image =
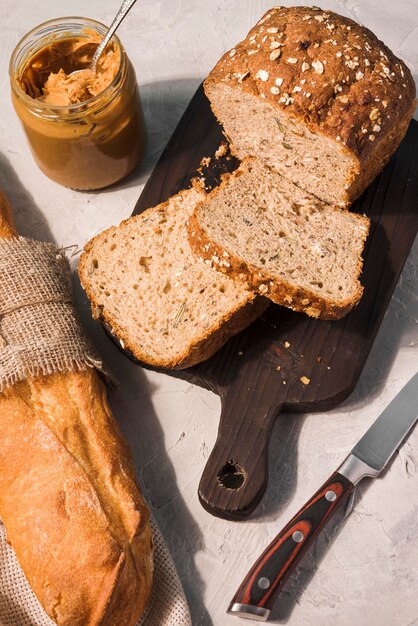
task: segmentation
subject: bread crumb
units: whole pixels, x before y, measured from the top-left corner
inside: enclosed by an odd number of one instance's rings
[[[211,161],[211,157],[205,157],[201,159],[200,166],[202,167],[208,167]]]
[[[226,155],[228,151],[228,147],[226,143],[222,143],[218,148],[215,153],[215,157],[218,158],[220,158]]]
[[[300,379],[300,380],[304,385],[308,385],[310,383],[310,379],[305,376],[302,376]]]

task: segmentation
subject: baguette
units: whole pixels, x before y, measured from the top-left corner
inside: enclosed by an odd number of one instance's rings
[[[2,436],[0,447],[0,515],[6,529],[7,537],[33,590],[47,614],[60,626],[134,626],[148,601],[152,580],[152,544],[148,510],[136,484],[130,454],[107,404],[105,387],[95,370],[89,369],[84,371],[60,373],[28,380],[9,387],[0,396],[0,425]],[[4,195],[0,193],[0,237],[9,238],[18,236],[13,224],[11,209]]]

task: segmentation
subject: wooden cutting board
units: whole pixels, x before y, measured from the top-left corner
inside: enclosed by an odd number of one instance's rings
[[[202,505],[211,513],[228,519],[239,519],[248,516],[258,504],[266,488],[268,473],[267,461],[269,439],[273,424],[282,410],[302,412],[323,411],[333,408],[351,393],[359,377],[418,229],[418,123],[413,121],[401,146],[383,172],[356,203],[353,210],[369,215],[373,223],[366,247],[363,281],[365,289],[360,305],[340,321],[318,321],[273,304],[260,319],[231,340],[209,360],[182,372],[169,372],[205,387],[221,395],[222,407],[217,441],[204,470],[199,487],[199,495]],[[222,132],[211,111],[201,86],[193,98],[143,191],[135,209],[134,215],[165,200],[188,185],[203,157],[213,156],[223,139]],[[208,166],[205,179],[216,185],[225,162],[218,167]],[[232,159],[225,166],[232,170],[236,163]],[[302,376],[309,380],[309,385],[301,382]]]

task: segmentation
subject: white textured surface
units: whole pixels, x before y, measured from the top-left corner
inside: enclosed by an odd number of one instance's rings
[[[111,399],[115,415],[137,450],[135,458],[143,488],[174,557],[191,605],[194,625],[219,626],[249,623],[224,614],[229,601],[249,566],[277,531],[338,465],[362,433],[418,367],[418,245],[416,241],[355,392],[341,407],[329,414],[281,416],[273,435],[271,446],[270,481],[265,498],[251,520],[240,524],[218,520],[202,510],[196,495],[199,478],[216,436],[220,402],[213,394],[167,376],[143,371],[123,358],[95,324],[88,322],[95,340],[122,381],[122,387]],[[70,14],[93,17],[109,24],[120,0],[74,0],[70,5],[63,1],[1,0],[2,20],[0,43],[0,182],[13,204],[21,233],[66,245],[84,242],[94,234],[130,215],[148,175],[198,84],[224,50],[233,45],[272,3],[265,0],[140,0],[119,32],[137,70],[149,132],[148,156],[140,171],[113,189],[97,193],[80,193],[61,188],[44,177],[34,164],[8,98],[8,60],[15,43],[26,31],[43,20]],[[316,626],[407,626],[418,625],[418,430],[414,431],[382,479],[360,486],[353,515],[333,534],[323,532],[313,550],[291,580],[272,614],[276,622]],[[321,6],[341,12],[367,25],[408,63],[418,80],[418,0],[324,0]],[[78,302],[89,321],[88,306],[78,291]]]

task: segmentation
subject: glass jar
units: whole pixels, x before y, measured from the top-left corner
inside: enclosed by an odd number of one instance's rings
[[[107,26],[90,19],[69,17],[51,20],[36,27],[23,37],[16,47],[12,55],[9,69],[13,104],[24,130],[33,155],[40,169],[51,179],[65,186],[80,190],[89,190],[102,188],[117,182],[131,172],[140,161],[145,147],[145,129],[135,72],[118,38],[111,39],[119,50],[119,66],[113,79],[101,92],[85,101],[74,104],[49,104],[31,97],[23,88],[22,76],[30,60],[44,48],[62,40],[87,39],[94,33],[102,38],[107,31]]]

